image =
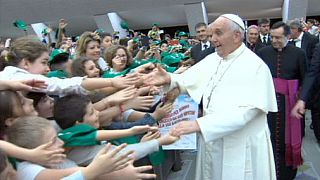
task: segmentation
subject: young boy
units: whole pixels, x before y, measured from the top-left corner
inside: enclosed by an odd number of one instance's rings
[[[103,146],[101,141],[103,141],[145,133],[150,130],[154,131],[158,128],[146,126],[136,126],[129,129],[121,130],[97,130],[100,126],[99,121],[98,111],[94,109],[93,105],[88,97],[79,95],[71,95],[58,99],[54,108],[54,116],[58,124],[63,130],[57,134],[65,143],[65,147],[70,147],[67,153],[67,157],[75,162],[79,165],[85,165],[89,164],[97,153]],[[168,135],[148,141],[140,143],[128,145],[123,151],[134,150],[135,152],[134,156],[136,160],[159,150],[159,146],[173,143],[180,138],[168,134]],[[155,138],[149,134],[148,138],[143,138],[144,140]]]
[[[54,49],[51,54],[50,57],[49,62],[48,62],[50,66],[50,71],[47,76],[50,77],[66,78],[67,78],[70,76],[71,70],[71,61],[69,58],[69,53],[64,51],[61,49]]]

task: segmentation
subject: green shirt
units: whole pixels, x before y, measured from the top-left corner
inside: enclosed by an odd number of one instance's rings
[[[103,73],[102,77],[105,78],[113,78],[118,76],[122,76],[125,75],[130,72],[130,70],[132,69],[128,68],[120,72],[117,72],[115,71],[111,68],[109,69]]]
[[[48,78],[53,77],[57,77],[61,79],[68,78],[69,76],[70,75],[66,72],[62,70],[56,70],[54,71],[50,71],[47,75],[47,77],[50,77]]]
[[[66,129],[59,132],[58,135],[59,138],[64,141],[65,145],[63,146],[68,147],[87,146],[100,145],[100,141],[97,141],[97,129],[87,124],[79,124]]]

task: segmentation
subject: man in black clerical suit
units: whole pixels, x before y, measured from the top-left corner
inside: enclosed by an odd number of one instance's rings
[[[269,32],[270,34],[270,20],[266,18],[262,18],[258,20],[258,25],[260,34],[259,37],[258,42],[264,44],[265,46],[270,45],[271,45],[271,38]]]
[[[289,43],[294,45],[304,50],[306,54],[307,58],[307,68],[309,67],[310,63],[314,50],[315,47],[319,40],[318,40],[316,36],[312,35],[311,34],[307,32],[303,32],[303,27],[300,21],[293,21],[290,23],[291,35],[291,40]]]
[[[259,36],[259,30],[258,26],[254,25],[252,25],[248,27],[246,37],[247,35],[246,40],[246,46],[255,53],[260,49],[266,46],[263,44],[259,41],[258,42]]]
[[[320,145],[320,43],[318,43],[315,48],[313,56],[311,60],[310,66],[306,74],[301,91],[300,98],[297,102],[291,113],[294,117],[301,118],[305,112],[306,107],[310,108],[311,109],[312,121],[313,130],[319,145]]]
[[[200,61],[208,55],[214,52],[215,52],[215,50],[211,43],[210,43],[208,34],[207,33],[207,25],[204,23],[197,23],[195,27],[197,39],[201,42],[191,48],[191,55],[192,59],[194,59],[196,63]]]
[[[295,101],[295,96],[298,90],[298,86],[301,86],[305,71],[306,56],[303,50],[287,43],[288,41],[290,33],[290,27],[283,22],[276,22],[271,28],[272,46],[267,46],[259,50],[257,54],[269,67],[275,82],[276,94],[278,105],[278,112],[274,113],[268,113],[268,123],[271,134],[271,138],[275,160],[277,180],[292,180],[295,178],[298,166],[302,164],[301,150],[302,140],[302,133],[301,122],[297,119],[291,119],[287,112],[291,111],[290,103],[287,103],[287,100]],[[295,83],[296,89],[294,89],[291,83]],[[292,143],[291,139],[295,139],[294,143]],[[293,96],[287,92],[292,92]],[[289,89],[293,91],[286,90],[283,89]]]

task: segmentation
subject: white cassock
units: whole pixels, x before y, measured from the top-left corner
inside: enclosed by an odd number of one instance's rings
[[[272,77],[269,69],[265,63],[257,56],[242,44],[238,49],[223,59],[215,53],[208,56],[182,74],[171,74],[171,82],[170,89],[178,85],[183,92],[187,92],[198,104],[203,96],[203,102],[204,116],[197,120],[201,130],[199,134],[199,147],[197,159],[197,163],[196,180],[271,180],[276,179],[274,161],[269,129],[268,128],[266,116],[268,112],[277,112],[277,106]]]

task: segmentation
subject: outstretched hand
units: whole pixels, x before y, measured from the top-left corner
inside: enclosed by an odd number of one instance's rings
[[[149,131],[154,132],[158,130],[158,128],[154,126],[145,125],[143,126],[135,126],[130,128],[130,130],[134,135],[139,134],[141,134]]]
[[[172,129],[171,129],[168,134],[164,135],[159,138],[158,139],[160,145],[169,145],[173,143],[174,143],[180,139],[180,136],[179,136],[172,131]]]
[[[147,85],[153,85],[158,86],[168,84],[171,82],[171,78],[169,74],[163,69],[161,65],[157,64],[157,67],[153,69],[154,70],[145,76],[144,77],[144,84]]]
[[[156,132],[149,131],[141,138],[140,142],[144,142],[159,138],[161,136],[160,131],[154,131]]]
[[[133,158],[132,153],[133,155],[133,151],[129,151],[125,153],[121,154],[119,152],[125,148],[127,144],[122,144],[112,150],[112,146],[109,142],[103,149],[99,151],[99,152],[95,157],[93,161],[83,170],[83,174],[85,175],[86,179],[94,179],[104,174],[109,173],[120,170],[128,166],[132,160]]]
[[[45,144],[39,146],[35,148],[30,150],[30,157],[29,161],[34,162],[34,163],[50,167],[54,167],[55,165],[60,163],[63,162],[66,157],[66,155],[62,153],[64,153],[64,149],[62,148],[51,150],[51,145],[52,147],[55,141],[53,140],[51,140],[51,141]]]
[[[134,86],[130,86],[117,92],[107,97],[106,96],[106,100],[111,104],[109,105],[117,105],[129,100],[135,97],[135,95],[137,91],[137,90]]]
[[[17,91],[39,91],[39,90],[47,88],[47,86],[44,81],[40,80],[31,79],[27,80],[2,80],[1,79],[0,84],[3,84],[2,87],[8,87],[6,88],[12,90]],[[2,89],[0,90],[4,90],[6,89]]]
[[[125,102],[124,105],[129,109],[136,109],[145,110],[149,110],[152,105],[153,105],[154,101],[154,97],[152,96],[137,96]]]
[[[177,122],[176,126],[171,129],[172,134],[175,136],[179,136],[187,134],[196,133],[194,132],[199,132],[200,130],[200,128],[197,122],[198,121],[183,121],[178,123]]]
[[[120,89],[125,88],[129,86],[135,85],[140,79],[140,76],[136,73],[131,73],[127,75],[122,77],[121,76],[117,77],[111,79],[112,85],[113,87],[118,88]]]
[[[156,108],[156,109],[152,114],[152,115],[156,120],[160,120],[164,118],[165,116],[171,112],[173,108],[173,104],[171,103],[170,103],[163,105],[163,103],[160,103]]]

